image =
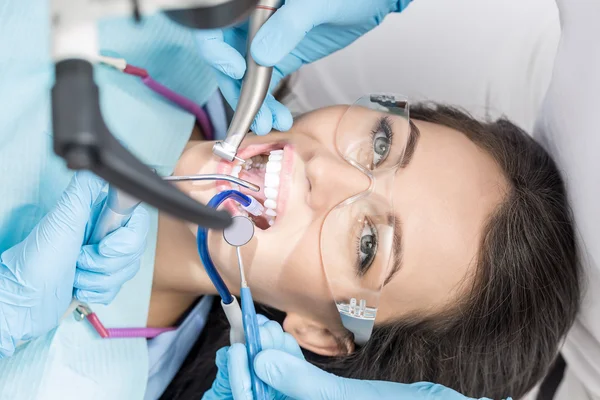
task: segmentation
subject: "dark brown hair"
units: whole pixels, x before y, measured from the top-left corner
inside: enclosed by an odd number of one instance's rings
[[[482,123],[456,108],[425,103],[411,109],[411,118],[443,125],[461,131],[495,160],[503,172],[508,183],[508,190],[502,204],[488,217],[478,255],[475,275],[462,300],[443,313],[422,317],[406,318],[386,325],[377,325],[369,342],[350,355],[330,358],[307,353],[307,358],[324,369],[344,377],[409,383],[423,381],[438,383],[452,388],[470,397],[520,398],[542,379],[556,356],[562,340],[575,318],[581,295],[580,272],[572,215],[567,200],[564,184],[556,165],[546,151],[522,130],[505,119]],[[208,389],[214,375],[207,377],[206,359],[214,360],[214,348],[207,354],[205,345],[193,350],[184,366],[165,394],[164,398],[195,399]],[[227,338],[223,331],[219,337]]]

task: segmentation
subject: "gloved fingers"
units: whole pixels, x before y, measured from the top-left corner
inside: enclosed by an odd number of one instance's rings
[[[131,279],[136,275],[140,268],[140,261],[137,259],[126,265],[122,265],[120,269],[111,271],[110,273],[98,272],[77,268],[73,285],[73,287],[79,289],[99,292],[116,288],[120,288],[123,284]]]
[[[297,357],[298,358],[304,360],[305,358],[299,345],[295,338],[289,333],[285,332],[284,335],[284,339],[283,350],[287,353]]]
[[[227,372],[228,358],[228,353],[230,346],[225,346],[223,347],[217,351],[216,355],[215,360],[216,365],[220,372],[222,369],[226,374]]]
[[[149,216],[147,211],[143,207],[139,206],[134,212],[125,226],[118,229],[101,240],[99,244],[86,245],[82,247],[81,252],[77,261],[77,267],[82,270],[104,273],[111,273],[120,270],[126,265],[141,257],[145,249],[146,238],[149,227]]]
[[[274,129],[284,132],[289,130],[292,126],[293,122],[293,118],[291,113],[288,108],[278,101],[270,94],[268,94],[265,102],[267,106],[270,110],[273,117],[272,125]]]
[[[127,256],[133,254],[138,254],[144,250],[150,222],[147,210],[142,206],[138,206],[134,211],[126,225],[116,230],[101,240],[98,247],[98,251],[101,256],[108,258],[113,258]]]
[[[140,266],[140,261],[135,261],[121,270],[110,274],[106,274],[81,270],[76,270],[76,272],[73,286],[77,291],[76,295],[78,300],[85,302],[91,302],[89,298],[94,297],[94,303],[108,304],[112,301],[124,283],[132,279],[138,273]]]
[[[39,225],[43,226],[42,233],[46,239],[50,239],[55,242],[68,233],[68,240],[72,240],[74,236],[82,236],[80,240],[83,241],[83,236],[94,202],[100,193],[105,184],[103,180],[92,173],[87,171],[80,171],[75,173],[68,186],[55,207]]]
[[[345,396],[345,380],[328,373],[305,361],[284,352],[276,350],[264,350],[257,355],[254,361],[255,372],[260,379],[273,388],[287,396],[300,400],[305,399],[331,400],[345,398],[375,398],[370,392],[366,397],[362,397],[358,393],[354,393],[350,396]]]
[[[251,130],[260,136],[265,135],[271,132],[273,127],[273,115],[266,103],[263,103],[256,116],[252,125],[251,126]]]
[[[85,241],[83,242],[87,243],[95,227],[101,212],[104,206],[108,192],[103,190],[98,196],[93,204],[85,231],[85,236],[84,234]]]
[[[241,81],[233,79],[222,72],[216,71],[215,76],[219,89],[227,102],[234,111],[240,96],[241,85]]]
[[[89,213],[91,208],[100,194],[106,183],[104,180],[91,172],[87,171],[77,171],[73,176],[68,186],[63,195],[63,199],[72,200],[66,203],[70,206],[79,206],[84,209]]]
[[[263,349],[274,349],[283,350],[284,336],[283,338],[284,333],[281,325],[274,321],[270,321],[259,327],[261,343]]]
[[[228,355],[229,345],[218,350],[216,354],[216,364],[218,368],[217,376],[210,390],[203,395],[202,400],[211,400],[228,399],[232,398],[231,388],[229,383],[228,362]]]
[[[272,76],[269,88],[269,92],[265,100],[265,103],[270,110],[273,116],[273,121],[272,123],[273,129],[283,132],[287,131],[293,126],[293,118],[291,113],[287,107],[277,100],[275,98],[272,94],[284,77],[285,75],[276,67],[274,67]]]
[[[289,354],[291,354],[299,358],[304,359],[304,356],[297,342],[293,336],[288,333],[284,332],[280,324],[274,321],[269,321],[269,320],[263,324],[259,324],[261,328],[259,328],[261,340],[261,345],[263,350],[270,349],[274,349],[284,351]]]
[[[273,66],[277,64],[286,56],[291,53],[311,29],[320,24],[324,17],[324,7],[319,5],[318,3],[313,6],[307,6],[305,0],[295,1],[292,0],[288,1],[268,19],[257,33],[251,45],[251,53],[253,58],[260,64],[266,66]]]
[[[270,321],[270,319],[265,316],[261,314],[257,314],[257,320],[259,327]]]
[[[224,41],[237,51],[244,59],[244,64],[246,65],[247,42],[248,26],[248,22],[245,22],[240,26],[232,28],[226,29],[223,32]]]
[[[105,273],[112,273],[121,269],[135,260],[141,257],[145,249],[146,239],[149,227],[149,217],[148,213],[144,207],[138,206],[125,226],[118,229],[101,240],[99,244],[83,246],[77,262],[78,269],[94,272]]]
[[[195,36],[200,56],[205,62],[218,71],[234,79],[240,79],[244,76],[246,69],[246,61],[239,51],[224,41],[224,34],[222,30],[201,30],[196,32]]]
[[[405,9],[413,0],[399,0],[398,4],[398,8],[397,11],[401,11]]]
[[[404,400],[430,400],[434,399],[455,400],[468,400],[466,397],[453,390],[438,384],[424,382],[413,384],[402,384],[393,382],[373,381],[367,381],[341,378],[326,372],[311,364],[282,351],[270,349],[259,352],[254,361],[254,369],[259,378],[274,389],[289,397],[300,400],[309,399],[329,400],[351,398],[370,398]]]
[[[115,298],[118,294],[120,288],[116,289],[99,292],[86,290],[76,289],[73,290],[73,297],[82,302],[88,304],[98,304],[107,305],[111,303]]]
[[[223,73],[217,72],[217,82],[224,97],[231,107],[235,110],[239,101],[241,85],[239,81],[234,81]],[[252,131],[259,135],[263,135],[268,133],[271,131],[273,123],[273,117],[271,112],[266,104],[263,104],[257,114],[251,127]]]
[[[455,400],[471,400],[460,393],[442,385],[429,382],[420,382],[406,385],[400,384],[394,384],[390,382],[385,382],[386,383],[394,385],[386,388],[383,382],[377,384],[377,391],[387,391],[396,393],[399,395],[403,395],[400,399],[406,399],[427,400],[432,399]],[[479,400],[488,400],[483,398]]]
[[[250,372],[246,349],[244,345],[238,343],[233,345],[229,348],[228,355],[228,364],[229,380],[233,397],[234,400],[253,400],[253,396],[251,386],[251,381]]]
[[[276,79],[280,80],[298,70],[304,63],[303,59],[299,57],[294,53],[290,53],[281,60],[278,64],[274,66],[273,75],[277,83],[280,82]]]
[[[83,205],[89,207],[93,205],[107,183],[102,178],[91,172],[87,171],[76,171],[66,192],[71,192],[70,188],[77,188],[77,192],[80,192]]]
[[[99,254],[98,249],[99,245],[86,245],[81,248],[79,256],[76,263],[77,268],[77,272],[83,271],[110,275],[122,270],[140,259],[143,253],[143,247],[133,253],[118,257],[105,257]]]

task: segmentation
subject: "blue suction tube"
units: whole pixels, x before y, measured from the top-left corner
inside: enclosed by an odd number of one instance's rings
[[[261,351],[260,334],[252,297],[249,287],[241,287],[242,306],[243,324],[246,340],[247,353],[250,361],[251,381],[253,390],[254,398],[258,400],[267,400],[268,387],[256,375],[252,366],[253,358]],[[210,256],[208,249],[208,229],[199,226],[197,236],[197,242],[199,254],[209,277],[220,295],[223,304],[227,305],[233,303],[234,298],[219,274]],[[252,203],[252,198],[238,191],[232,190],[228,190],[217,194],[209,201],[208,206],[217,209],[226,199],[233,199],[239,203],[244,207],[249,207]]]
[[[200,257],[207,273],[213,284],[217,290],[224,304],[231,304],[234,299],[226,285],[217,270],[210,256],[208,249],[208,229],[199,226],[197,234],[197,244]],[[218,193],[209,201],[208,206],[215,209],[219,207],[226,199],[233,199],[245,207],[249,206],[251,203],[251,198],[236,190],[229,190]]]

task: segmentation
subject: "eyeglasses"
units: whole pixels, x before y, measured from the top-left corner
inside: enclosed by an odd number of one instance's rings
[[[354,334],[356,344],[364,344],[370,338],[374,325],[382,290],[397,268],[395,261],[400,242],[393,210],[394,180],[396,173],[403,165],[416,133],[409,119],[409,103],[407,97],[387,94],[373,94],[360,99],[347,109],[338,125],[335,138],[335,144],[340,157],[358,172],[352,179],[351,190],[339,194],[332,204],[335,204],[326,216],[321,229],[320,242],[321,258],[331,293],[340,315],[343,326]]]

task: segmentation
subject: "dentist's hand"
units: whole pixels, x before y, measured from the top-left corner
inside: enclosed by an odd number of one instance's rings
[[[103,181],[90,173],[84,172],[75,175],[54,209],[48,213],[23,241],[1,254],[0,261],[0,358],[12,355],[18,342],[38,337],[56,327],[61,317],[66,311],[74,294],[79,300],[96,303],[109,303],[123,283],[132,278],[139,268],[139,258],[143,251],[148,228],[148,214],[141,206],[136,210],[128,224],[109,235],[97,245],[82,245],[91,233],[102,202],[96,201],[104,185]]]
[[[473,400],[453,390],[438,384],[423,382],[408,384],[380,381],[370,381],[342,378],[326,372],[305,361],[279,350],[264,350],[255,357],[254,366],[257,376],[272,388],[279,392],[278,400],[331,400],[354,399],[407,400]],[[244,399],[252,400],[252,397],[235,397],[236,390],[233,390],[235,400]],[[240,363],[239,356],[235,359],[230,357],[229,363]],[[490,400],[485,397],[480,400]],[[250,392],[246,390],[246,396]],[[234,382],[232,378],[232,387]]]
[[[251,389],[251,379],[246,349],[244,345],[238,343],[221,349],[216,354],[216,364],[218,368],[218,373],[210,391],[206,392],[202,400],[221,400],[225,399],[246,400],[253,400]],[[289,334],[284,332],[281,326],[277,322],[269,320],[262,315],[258,315],[258,320],[262,349],[279,349],[285,354],[303,361],[304,357],[296,340]],[[268,400],[286,399],[287,397],[273,389],[269,389]]]
[[[257,376],[269,386],[268,400],[332,400],[355,399],[408,400],[472,400],[459,393],[441,385],[425,382],[407,384],[379,381],[367,381],[337,377],[318,368],[305,360],[297,343],[291,335],[284,333],[280,325],[273,321],[268,321],[264,316],[259,320],[263,350],[254,359],[254,368]],[[204,395],[203,400],[229,399],[240,400],[253,400],[249,367],[245,346],[237,344],[221,349],[217,354],[217,364],[219,371],[211,390]]]
[[[361,36],[381,23],[387,14],[404,9],[412,0],[286,0],[284,5],[267,21],[257,34],[251,46],[251,54],[258,64],[274,67],[270,90],[274,89],[282,78],[296,71],[304,64],[313,62],[347,46]],[[247,25],[223,30],[199,31],[197,35],[201,57],[217,71],[217,78],[219,86],[228,103],[235,109],[240,95],[241,80],[246,70],[246,49]],[[251,130],[258,134],[267,134],[272,128],[283,131],[288,130],[293,122],[291,114],[287,108],[277,101],[269,94],[255,120]]]

